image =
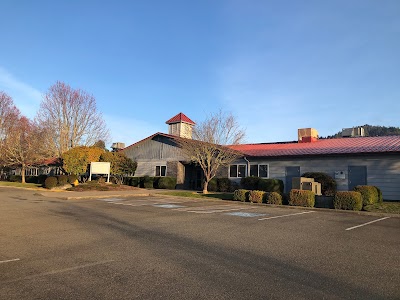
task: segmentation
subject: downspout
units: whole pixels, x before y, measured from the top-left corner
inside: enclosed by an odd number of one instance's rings
[[[250,176],[249,171],[250,173],[250,163],[248,159],[244,156],[243,158],[247,163],[247,167],[246,174],[248,178]]]

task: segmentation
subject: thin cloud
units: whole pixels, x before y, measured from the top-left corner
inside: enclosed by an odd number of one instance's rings
[[[17,78],[9,72],[4,68],[0,66],[0,89],[6,93],[13,98],[14,103],[22,113],[24,115],[32,119],[36,113],[42,99],[42,92],[41,92],[28,84],[23,82]]]

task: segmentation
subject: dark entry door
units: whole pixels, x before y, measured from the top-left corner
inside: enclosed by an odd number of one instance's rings
[[[285,184],[285,192],[288,193],[292,188],[292,178],[295,177],[300,177],[300,166],[291,166],[285,168],[285,179],[286,177]]]
[[[350,191],[354,189],[355,186],[360,185],[367,185],[367,167],[365,166],[349,166],[348,169],[348,188]]]

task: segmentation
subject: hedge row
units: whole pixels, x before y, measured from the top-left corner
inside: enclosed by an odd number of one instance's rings
[[[284,189],[284,185],[282,180],[276,179],[266,179],[258,177],[250,176],[252,177],[246,177],[242,178],[240,184],[243,189],[252,190],[258,190],[268,192],[276,192],[282,194]]]
[[[281,205],[282,203],[282,195],[276,192],[268,192],[256,190],[251,190],[239,189],[234,191],[233,200],[245,202],[247,201],[255,203],[263,203]]]
[[[314,207],[315,203],[315,194],[313,191],[305,190],[292,189],[290,192],[289,197],[289,205],[296,206],[310,207]]]
[[[51,189],[57,186],[63,186],[67,184],[68,183],[73,185],[78,178],[76,175],[60,175],[56,177],[55,176],[51,176],[46,178],[43,184],[45,188]]]
[[[217,192],[230,192],[234,190],[235,185],[229,178],[225,177],[221,177],[221,178],[212,178],[208,184],[208,191]]]
[[[175,189],[176,185],[176,178],[172,177],[156,177],[144,176],[142,177],[126,177],[124,181],[126,183],[125,184],[136,187],[146,188],[167,189]]]
[[[380,200],[380,194],[375,186],[361,185],[354,187],[354,191],[362,193],[361,194],[362,200],[362,204],[363,206],[370,205],[376,203],[378,203]]]
[[[334,209],[351,210],[358,211],[362,209],[363,205],[363,202],[361,193],[356,191],[340,191],[335,194],[334,203]]]

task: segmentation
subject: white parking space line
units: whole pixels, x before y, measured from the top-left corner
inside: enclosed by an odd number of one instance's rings
[[[383,218],[375,220],[362,224],[348,228],[345,229],[346,231],[355,229],[361,227],[374,223],[380,221],[390,218],[391,217],[383,217]]]
[[[258,219],[259,221],[272,219],[286,217],[298,215],[310,213],[316,212],[314,211],[306,211],[304,212],[291,214],[276,216],[271,217],[263,218]]]
[[[213,205],[194,207],[178,208],[175,210],[182,211],[186,211],[190,210],[197,211],[216,210],[221,209],[231,208],[246,209],[250,209],[236,205],[229,205],[223,204],[225,205]]]
[[[0,261],[0,265],[1,263],[5,263],[17,261],[21,260],[18,258],[14,258],[16,259],[12,259]]]
[[[187,212],[203,214],[213,213],[218,212],[235,211],[245,209],[253,209],[251,208],[246,208],[236,207],[238,208],[234,208],[224,209],[223,208],[217,209],[211,209],[210,207],[210,210],[198,210],[200,211],[192,210],[188,210]]]

